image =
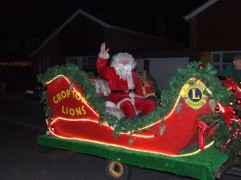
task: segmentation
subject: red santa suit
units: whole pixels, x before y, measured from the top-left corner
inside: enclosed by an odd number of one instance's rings
[[[143,115],[146,115],[154,110],[156,105],[156,102],[151,99],[146,99],[143,95],[140,81],[137,74],[133,69],[131,73],[132,77],[133,78],[126,80],[121,79],[119,75],[117,73],[114,67],[108,66],[107,65],[108,60],[100,57],[98,57],[97,62],[97,69],[98,73],[102,76],[102,78],[108,81],[111,92],[109,95],[111,101],[115,103],[124,113],[126,117],[131,117],[136,116],[139,112]]]

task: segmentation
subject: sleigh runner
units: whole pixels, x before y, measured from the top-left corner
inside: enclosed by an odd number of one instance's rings
[[[133,165],[176,173],[182,175],[188,175],[176,170],[150,166],[125,160],[119,158],[124,155],[144,154],[148,157],[155,156],[158,160],[163,158],[169,161],[171,157],[179,162],[180,158],[195,157],[199,154],[208,153],[208,148],[215,151],[214,143],[215,143],[214,133],[216,129],[216,124],[202,121],[202,116],[207,115],[214,114],[217,109],[223,109],[224,105],[220,104],[219,99],[215,99],[215,94],[208,88],[203,79],[199,78],[203,72],[198,74],[189,70],[188,78],[183,82],[178,81],[179,84],[174,88],[162,93],[163,96],[157,100],[159,106],[151,114],[139,119],[134,124],[130,119],[122,120],[123,115],[121,111],[114,106],[105,106],[111,104],[108,100],[108,86],[101,79],[90,77],[84,72],[79,71],[74,65],[66,65],[66,67],[57,67],[57,72],[49,70],[45,75],[39,78],[49,77],[45,82],[47,86],[47,91],[44,98],[47,106],[46,117],[46,121],[50,136],[43,135],[38,137],[38,143],[58,148],[62,148],[95,155]],[[219,93],[225,92],[226,94],[219,97],[228,99],[232,96],[226,92],[226,88],[215,80],[215,84],[211,83],[213,85],[219,86]],[[213,173],[218,169],[213,167],[209,167],[202,176],[213,177]],[[189,66],[197,71],[206,71],[197,64],[194,64]],[[228,160],[228,156],[222,156],[221,160],[218,164],[218,168]],[[62,145],[64,143],[72,144],[78,149],[72,149]],[[165,97],[164,95],[171,92],[176,96]],[[90,150],[91,147],[100,149],[98,150]],[[197,178],[193,173],[189,176]],[[223,153],[217,151],[218,156]],[[65,70],[71,70],[72,74]],[[101,85],[105,90],[101,91]],[[115,153],[120,151],[120,155]],[[102,98],[103,92],[106,93]]]

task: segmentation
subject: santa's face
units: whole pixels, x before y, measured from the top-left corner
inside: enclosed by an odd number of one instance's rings
[[[129,59],[123,58],[125,59],[121,59],[120,62],[121,64],[125,65],[130,64]]]
[[[130,79],[132,75],[131,76],[132,68],[133,70],[136,66],[136,63],[134,59],[131,54],[125,53],[119,53],[115,55],[112,58],[111,66],[115,68],[117,75],[119,75],[121,79],[125,80],[129,78]]]
[[[130,63],[128,62],[130,61],[120,61],[120,65],[119,63],[118,65],[114,67],[116,71],[116,72],[120,77],[121,79],[126,80],[128,76],[130,76],[132,71],[132,67]]]

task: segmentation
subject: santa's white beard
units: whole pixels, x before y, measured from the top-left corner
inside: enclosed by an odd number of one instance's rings
[[[129,64],[125,65],[121,64],[117,64],[119,65],[115,67],[115,69],[118,76],[119,74],[120,79],[127,80],[128,84],[128,88],[131,89],[133,89],[134,88],[132,76],[132,66]]]
[[[131,65],[127,64],[129,65],[117,64],[119,65],[115,67],[115,69],[118,76],[119,74],[120,79],[127,80],[127,77],[131,75],[132,68]]]

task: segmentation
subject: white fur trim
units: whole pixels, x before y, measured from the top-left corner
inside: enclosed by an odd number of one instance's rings
[[[133,99],[125,98],[124,99],[118,102],[117,104],[117,108],[120,109],[120,105],[125,101],[127,101],[131,102],[134,107],[136,115],[137,113],[138,115],[138,112],[133,101],[135,100],[132,98]],[[130,92],[130,94],[131,94],[131,93]]]
[[[99,52],[98,56],[103,59],[109,59],[110,55],[108,53],[105,55],[104,55],[100,53]]]
[[[117,107],[119,110],[121,103],[123,103],[125,101],[130,101],[133,105],[134,107],[134,103],[130,100],[132,99],[126,98],[123,99],[117,103]]]
[[[116,104],[110,101],[106,101],[106,107],[115,108],[117,108],[117,106],[115,105]]]
[[[128,75],[127,76],[128,89],[134,89],[134,85],[133,81],[132,74]]]
[[[143,96],[141,96],[134,93],[129,93],[130,97],[133,98],[137,97],[138,98],[146,98]]]

